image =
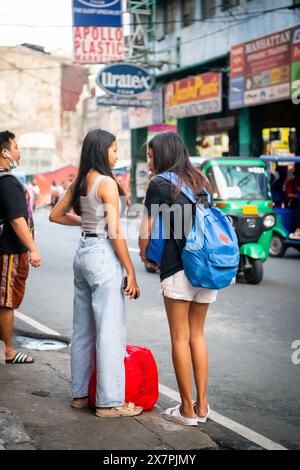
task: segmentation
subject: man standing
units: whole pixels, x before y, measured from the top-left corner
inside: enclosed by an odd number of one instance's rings
[[[26,200],[25,190],[16,177],[10,171],[18,166],[21,156],[14,134],[8,131],[0,132],[0,225],[0,272],[0,338],[5,344],[6,363],[34,363],[33,358],[20,352],[15,351],[13,347],[13,339],[14,309],[19,308],[25,294],[25,285],[29,269],[29,263],[34,267],[39,267],[41,263],[41,257],[37,249],[32,236],[33,230],[30,207]]]

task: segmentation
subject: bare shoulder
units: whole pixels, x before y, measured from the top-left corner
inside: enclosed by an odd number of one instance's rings
[[[118,188],[117,184],[115,180],[109,176],[106,176],[101,183],[98,188],[97,192],[99,197],[105,197],[114,196],[118,195]]]

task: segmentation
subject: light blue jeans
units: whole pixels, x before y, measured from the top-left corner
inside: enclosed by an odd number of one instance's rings
[[[109,407],[121,405],[125,398],[125,377],[124,360],[126,348],[126,323],[124,294],[122,290],[123,268],[121,263],[108,239],[88,238],[81,237],[73,262],[74,276],[73,333],[71,351],[72,397],[76,398],[88,396],[89,381],[95,365],[97,369],[96,402],[96,407]]]

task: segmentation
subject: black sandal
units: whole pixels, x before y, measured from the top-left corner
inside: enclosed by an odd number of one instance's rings
[[[17,352],[13,359],[6,359],[6,364],[30,364],[34,363],[34,359],[30,360],[32,361],[27,361],[28,357],[28,355],[24,353],[18,352]]]

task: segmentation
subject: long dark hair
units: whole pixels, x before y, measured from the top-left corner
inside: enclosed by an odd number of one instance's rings
[[[178,184],[172,194],[175,199],[180,192],[183,181],[193,190],[195,194],[199,194],[206,187],[211,194],[212,191],[209,182],[201,171],[195,168],[190,161],[188,150],[180,137],[177,133],[169,131],[158,133],[149,141],[148,146],[153,150],[153,163],[155,174],[158,174],[167,171],[174,172],[178,177]]]
[[[116,139],[114,135],[107,131],[100,129],[96,129],[89,132],[84,139],[81,152],[79,170],[74,187],[72,201],[72,207],[77,215],[81,215],[80,204],[80,196],[86,196],[86,178],[88,173],[91,169],[109,177],[114,178],[110,167],[108,155],[108,149]],[[125,193],[122,187],[117,183],[120,196],[125,196]]]

